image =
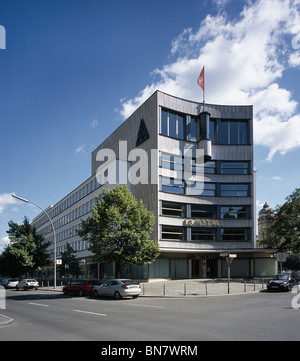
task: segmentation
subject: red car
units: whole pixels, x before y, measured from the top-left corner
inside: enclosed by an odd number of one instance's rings
[[[73,281],[69,284],[64,286],[63,289],[63,293],[66,295],[71,294],[75,294],[80,296],[93,294],[93,290],[95,285],[101,285],[101,282],[97,280],[90,280],[92,279],[85,280],[81,279],[79,280],[75,280]]]

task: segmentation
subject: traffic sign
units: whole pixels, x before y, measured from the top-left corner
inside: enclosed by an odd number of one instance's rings
[[[279,252],[277,253],[276,254],[276,258],[278,262],[286,262],[287,256],[286,252]]]

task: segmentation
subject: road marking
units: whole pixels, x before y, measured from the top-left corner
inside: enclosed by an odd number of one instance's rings
[[[92,312],[79,310],[72,310],[75,312],[90,314],[94,315],[103,316],[104,316],[104,317],[108,315],[106,314],[104,314]]]
[[[45,307],[49,307],[49,305],[36,303],[28,302],[28,304],[40,306]]]
[[[159,306],[146,305],[142,304],[128,303],[128,305],[135,306],[145,307],[156,308],[162,309],[165,307]]]

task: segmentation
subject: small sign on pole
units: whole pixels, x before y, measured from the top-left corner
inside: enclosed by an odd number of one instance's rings
[[[57,259],[56,262],[57,265],[61,265],[62,263],[62,259]]]

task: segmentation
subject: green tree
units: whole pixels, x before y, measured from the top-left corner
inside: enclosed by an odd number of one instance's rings
[[[137,201],[130,192],[126,185],[116,185],[112,190],[104,190],[101,202],[97,196],[97,202],[93,209],[93,216],[82,222],[79,234],[84,240],[89,241],[90,249],[95,255],[96,259],[101,262],[111,263],[115,262],[117,266],[117,274],[120,266],[151,264],[159,254],[159,246],[150,237],[155,220],[153,213],[148,211],[144,206],[141,200]]]
[[[18,224],[12,221],[8,222],[9,228],[7,232],[9,236],[10,242],[3,252],[1,258],[2,266],[7,274],[16,277],[25,275],[30,272],[50,264],[50,256],[48,252],[49,242],[45,242],[44,237],[36,232],[35,227],[32,227],[27,217],[24,217],[24,220],[22,224]]]
[[[280,250],[285,250],[296,254],[300,252],[300,188],[296,188],[295,191],[286,198],[286,202],[281,206],[276,207],[273,221],[270,227],[269,238],[267,241],[267,245],[272,248],[277,248]]]
[[[66,250],[63,252],[61,252],[61,257],[62,263],[63,264],[58,266],[58,270],[60,273],[61,277],[69,274],[76,277],[77,279],[80,269],[79,261],[75,254],[78,253],[68,244],[70,243],[66,243]]]

